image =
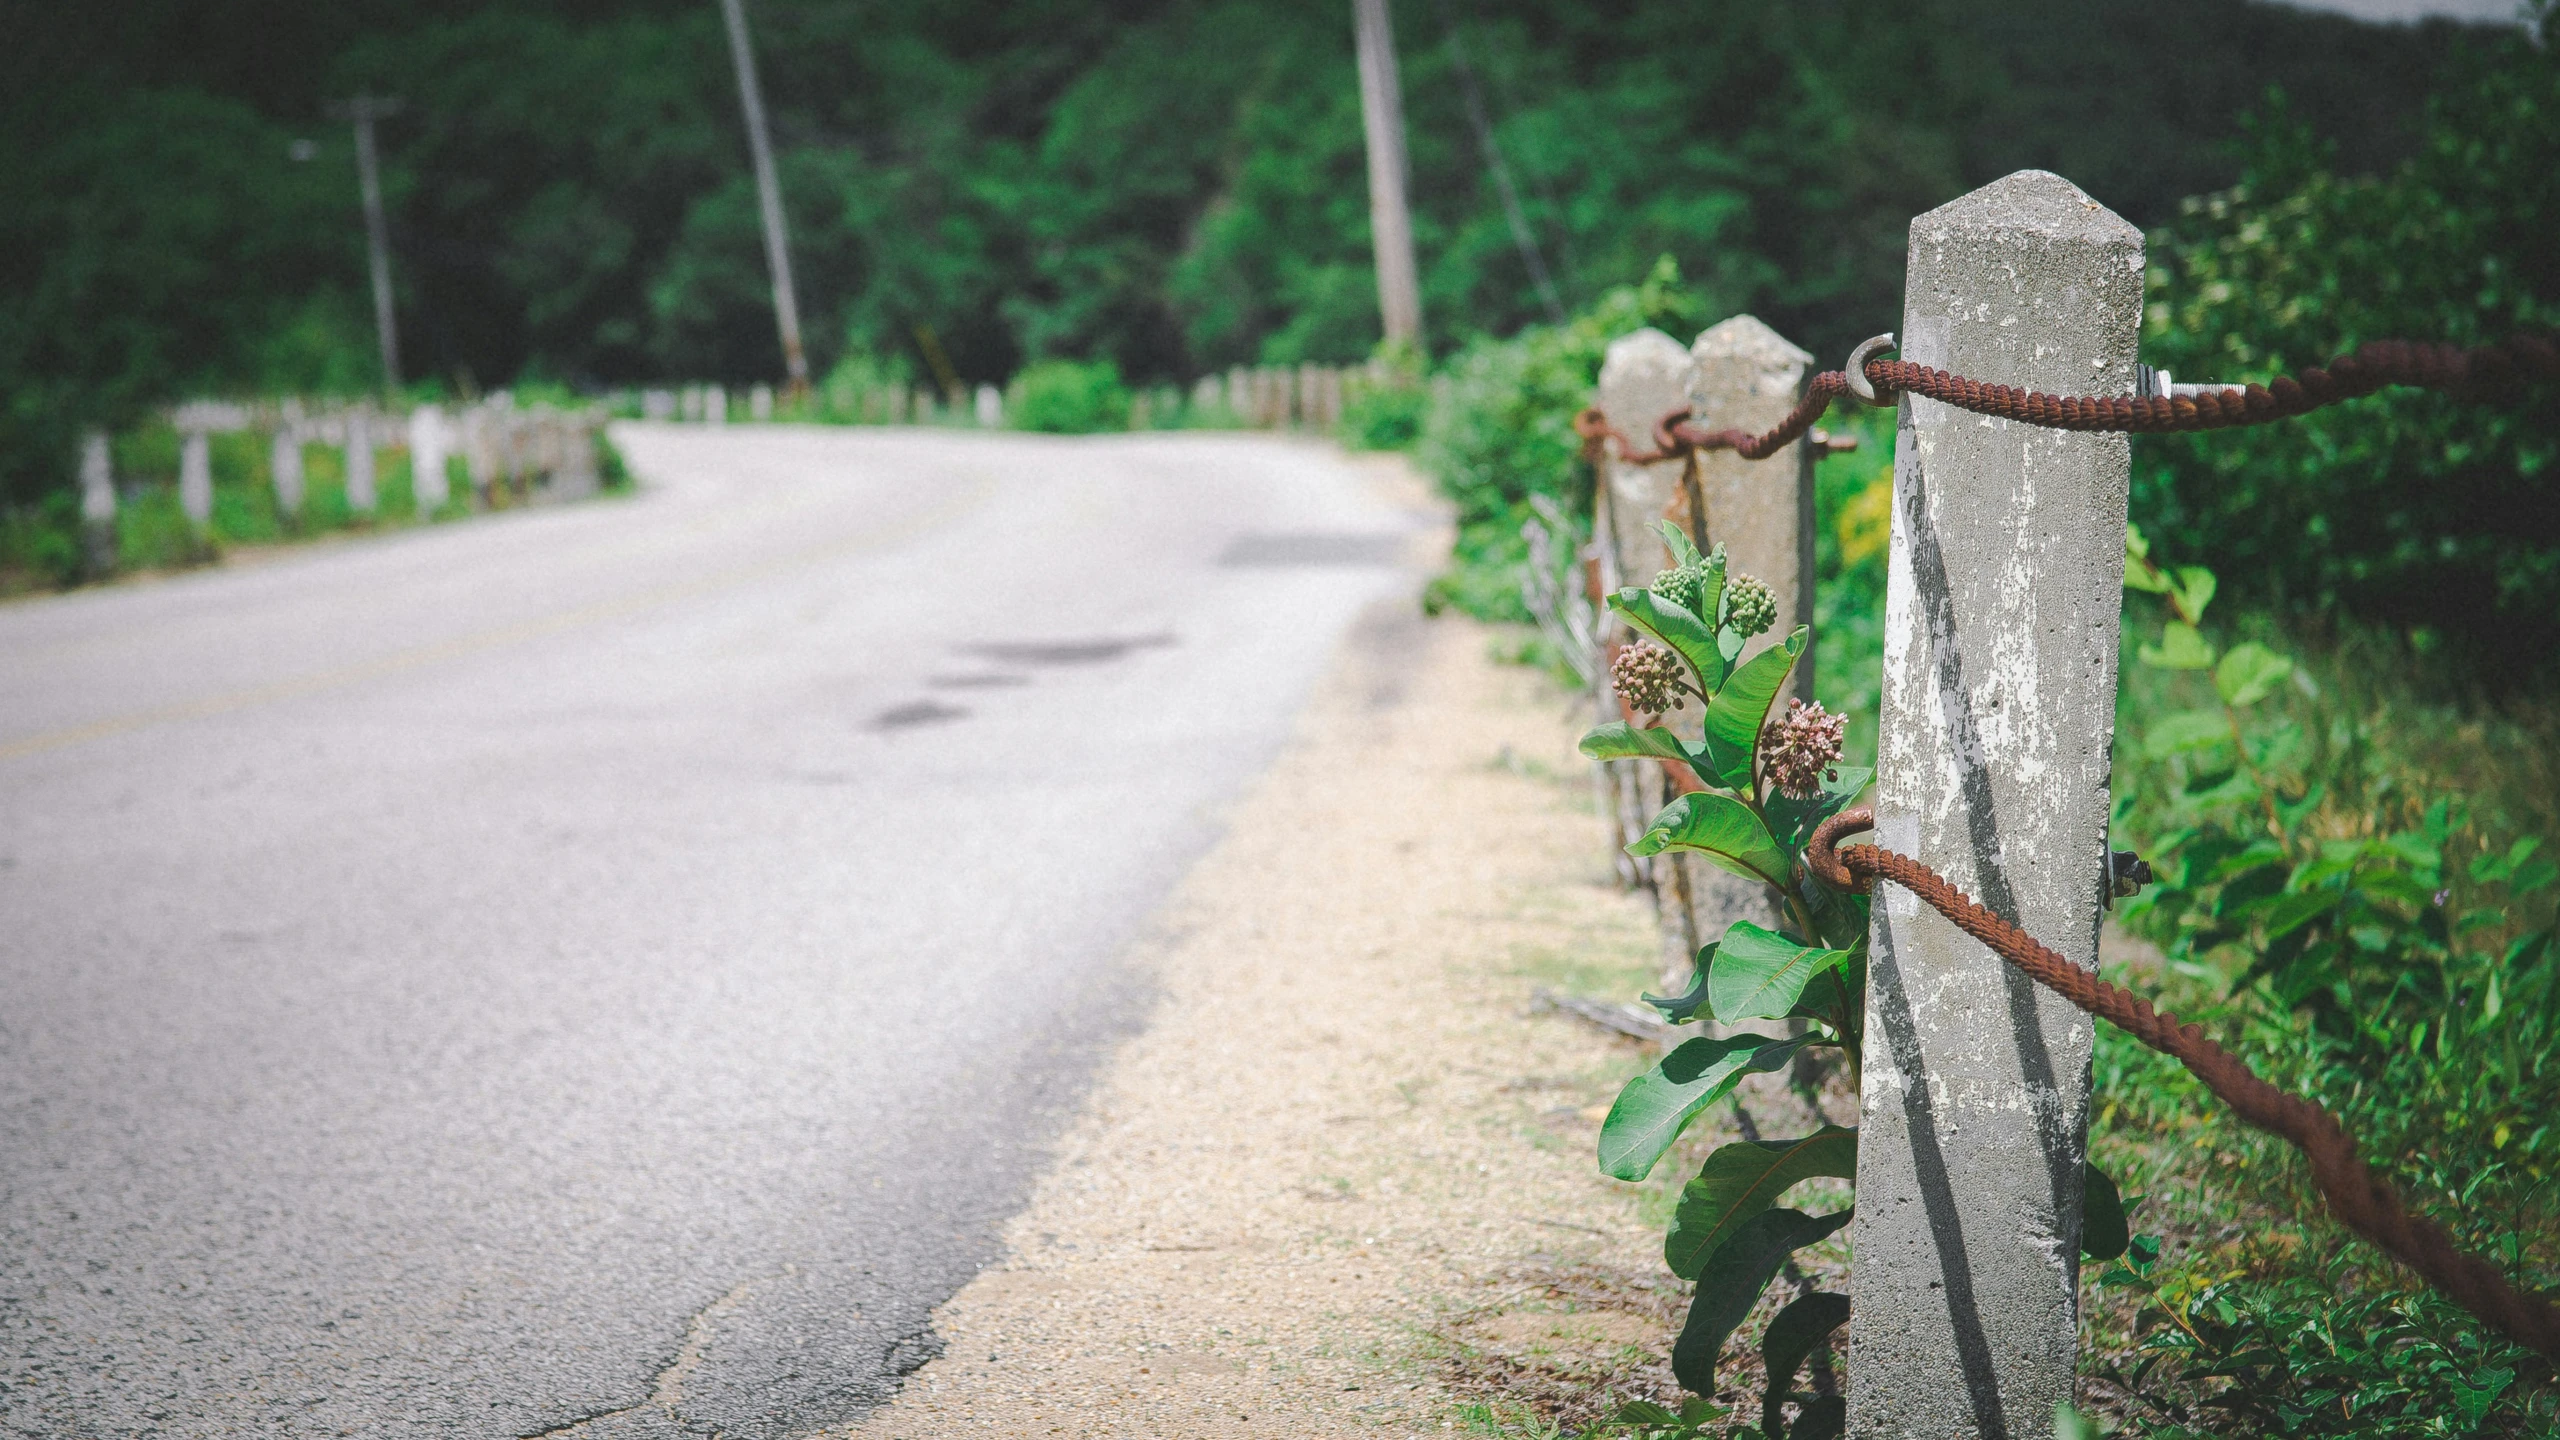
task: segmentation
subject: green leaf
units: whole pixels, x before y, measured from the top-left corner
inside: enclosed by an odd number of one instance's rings
[[[1738,875],[1784,887],[1790,865],[1757,815],[1741,802],[1729,796],[1706,792],[1696,792],[1676,798],[1655,817],[1647,832],[1624,848],[1629,855],[1648,856],[1674,850],[1703,854],[1714,863]]]
[[[2143,645],[2138,652],[2139,663],[2155,668],[2177,670],[2203,669],[2212,666],[2216,657],[2213,649],[2193,626],[2182,622],[2173,621],[2164,626],[2161,645]]]
[[[1773,789],[1761,807],[1774,838],[1790,851],[1800,851],[1809,840],[1813,830],[1824,820],[1851,804],[1872,778],[1873,770],[1868,767],[1841,765],[1826,774],[1815,796],[1799,799]]]
[[[2157,717],[2142,727],[2142,747],[2147,758],[2160,759],[2230,741],[2229,718],[2220,710],[2188,710]]]
[[[2262,699],[2292,673],[2292,660],[2254,642],[2245,642],[2234,647],[2224,655],[2215,672],[2216,689],[2225,703],[2235,708],[2247,707]]]
[[[1665,1246],[1665,1259],[1674,1273],[1684,1278],[1696,1278],[1705,1262],[1747,1222],[1773,1205],[1787,1189],[1804,1179],[1822,1176],[1854,1180],[1857,1131],[1828,1125],[1815,1134],[1792,1141],[1740,1141],[1719,1148],[1708,1157],[1697,1176],[1685,1185]]]
[[[1854,1047],[1860,1043],[1866,975],[1866,947],[1863,935],[1858,944],[1845,951],[1847,960],[1813,978],[1784,1018],[1817,1020],[1836,1026],[1845,1018],[1848,1032],[1840,1037],[1845,1044]]]
[[[1727,667],[1710,626],[1692,612],[1647,590],[1628,587],[1611,596],[1607,604],[1645,635],[1675,651],[1692,669],[1700,690],[1712,694],[1726,674]]]
[[[2127,1217],[2119,1190],[2110,1177],[2094,1165],[2084,1160],[2083,1236],[2082,1249],[2085,1256],[2094,1261],[2114,1260],[2125,1252],[2130,1239]]]
[[[1847,1320],[1851,1309],[1848,1295],[1819,1291],[1799,1296],[1772,1318],[1760,1346],[1767,1380],[1762,1409],[1762,1429],[1769,1434],[1785,1434],[1780,1407],[1789,1396],[1797,1370],[1831,1332]]]
[[[1639,727],[1621,721],[1601,724],[1583,737],[1579,747],[1582,753],[1597,760],[1642,759],[1667,760],[1702,769],[1687,742],[1670,730],[1660,727]]]
[[[1706,711],[1703,729],[1705,753],[1715,781],[1741,793],[1750,791],[1759,736],[1775,699],[1810,640],[1810,627],[1798,627],[1781,645],[1770,647],[1739,667],[1716,689]]]
[[[2187,623],[2191,625],[2200,623],[2217,590],[2217,581],[2213,572],[2203,567],[2189,566],[2177,568],[2171,592],[2173,602]]]
[[[1730,1093],[1744,1075],[1778,1069],[1806,1042],[1746,1034],[1728,1037],[1700,1037],[1683,1043],[1623,1087],[1602,1127],[1597,1145],[1600,1168],[1620,1180],[1641,1181],[1699,1111]]]
[[[1656,521],[1659,531],[1665,540],[1672,557],[1674,567],[1706,564],[1705,559],[1696,548],[1690,536],[1672,521],[1665,519]]]
[[[1689,1022],[1695,1015],[1696,1011],[1705,1005],[1708,992],[1708,979],[1721,941],[1702,947],[1694,962],[1695,979],[1690,991],[1678,997],[1658,997],[1648,992],[1641,995],[1641,999],[1661,1012],[1673,1024]]]
[[[1729,1024],[1749,1019],[1783,1017],[1790,1013],[1809,981],[1848,960],[1849,952],[1803,944],[1745,920],[1730,925],[1708,977],[1709,1008],[1717,1020]]]
[[[1793,1251],[1827,1237],[1849,1223],[1853,1211],[1846,1210],[1819,1217],[1792,1210],[1765,1210],[1738,1228],[1701,1271],[1689,1314],[1673,1351],[1674,1374],[1683,1386],[1698,1394],[1715,1394],[1714,1371],[1725,1342]]]

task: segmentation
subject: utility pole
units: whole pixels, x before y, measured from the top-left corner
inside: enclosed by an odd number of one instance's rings
[[[795,399],[806,394],[809,383],[790,268],[783,210],[742,0],[721,0],[734,60],[758,192],[776,316],[790,390]]]
[[[380,187],[374,121],[399,112],[402,102],[397,99],[360,94],[350,100],[331,107],[334,114],[352,121],[362,202],[367,230],[371,279],[384,391],[395,393],[401,384],[398,346],[389,265],[387,230]]]
[[[1421,338],[1421,313],[1407,193],[1408,173],[1393,34],[1386,0],[1353,0],[1356,45],[1366,137],[1374,253],[1384,334],[1390,344],[1419,348]]]

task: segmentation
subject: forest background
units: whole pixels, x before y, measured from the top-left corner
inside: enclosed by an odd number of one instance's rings
[[[2557,187],[2551,52],[2514,27],[2392,26],[2232,0],[1922,0],[1898,6],[1411,0],[1396,8],[1430,364],[1580,315],[1673,257],[1684,324],[1749,310],[1834,364],[1851,342],[1895,325],[1908,218],[2020,166],[2055,169],[2163,240],[2258,236],[2238,275],[2155,275],[2162,299],[2199,312],[2147,347],[2185,378],[2245,378],[2387,332],[2461,341],[2553,313],[2560,263],[2544,222]],[[361,393],[378,383],[350,134],[328,106],[360,92],[405,102],[380,128],[404,363],[418,392],[462,396],[503,386],[780,378],[740,111],[717,7],[706,0],[123,0],[103,6],[11,6],[0,86],[0,508],[69,523],[78,434],[202,394]],[[971,385],[1056,357],[1110,363],[1130,383],[1180,382],[1236,364],[1358,361],[1379,333],[1348,7],[1265,0],[1144,0],[1102,7],[1023,0],[754,0],[749,8],[776,141],[812,363],[922,378],[928,334]],[[2355,482],[2313,482],[2247,445],[2185,459],[2152,444],[2136,517],[2261,598],[2350,608],[2406,626],[2560,639],[2560,508],[2533,479],[2552,450],[2550,425],[2461,442],[2456,478],[2412,499],[2405,454]],[[1562,487],[1561,433],[1538,433],[1446,476],[1498,535],[1528,490]],[[1507,164],[1552,290],[1539,287],[1499,206],[1486,140]],[[2309,235],[2267,207],[2309,195],[2315,226],[2379,222],[2389,233]],[[2189,204],[2248,176],[2260,208],[2201,219]],[[2424,196],[2390,183],[2418,166]]]

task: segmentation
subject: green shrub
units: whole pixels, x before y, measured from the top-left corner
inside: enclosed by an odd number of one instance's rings
[[[1008,420],[1014,428],[1041,432],[1075,434],[1127,429],[1132,396],[1115,365],[1107,361],[1085,362],[1057,359],[1036,362],[1015,376],[1007,402]]]
[[[1671,257],[1663,256],[1642,284],[1612,288],[1587,310],[1560,325],[1531,326],[1508,338],[1476,340],[1447,362],[1416,451],[1421,464],[1458,507],[1459,534],[1450,572],[1435,580],[1425,595],[1428,607],[1454,608],[1486,620],[1526,621],[1515,577],[1526,551],[1519,534],[1531,493],[1552,496],[1568,514],[1589,518],[1591,477],[1570,422],[1588,403],[1610,341],[1649,324],[1686,328],[1696,308]]]
[[[2238,189],[2188,202],[2184,215],[2153,241],[2153,291],[2142,339],[2146,359],[2186,380],[2255,381],[2318,364],[2365,341],[2394,337],[2469,345],[2500,339],[2520,328],[2560,326],[2560,254],[2549,221],[2560,209],[2560,67],[2522,32],[2474,43],[2464,77],[2432,102],[2425,144],[2409,162],[2379,179],[2334,174],[2326,152],[2278,106],[2256,126],[2248,169]],[[2560,636],[2560,397],[2549,385],[2520,405],[2481,406],[2426,392],[2396,389],[2279,425],[2138,442],[2134,516],[2167,545],[2222,574],[2256,603],[2322,613],[2338,610],[2401,629],[2423,627],[2468,641],[2486,680],[2553,670]]]
[[[1379,451],[1408,449],[1419,439],[1429,407],[1430,395],[1418,377],[1398,376],[1386,382],[1359,384],[1344,404],[1338,433],[1343,442],[1355,449]]]
[[[2488,738],[2444,709],[2360,697],[2260,640],[2217,645],[2206,634],[2216,576],[2207,568],[2155,565],[2139,533],[2129,543],[2128,586],[2160,595],[2165,612],[2132,625],[2115,765],[2117,842],[2142,848],[2159,878],[2117,911],[2121,925],[2161,946],[2164,972],[2134,979],[2187,1020],[2205,1023],[2270,1080],[2328,1105],[2407,1200],[2529,1288],[2560,1282],[2560,1229],[2550,1197],[2560,1171],[2560,955],[2551,921],[2556,868],[2539,833],[2513,834],[2514,811],[2476,806],[2436,781],[2424,752],[2451,730]],[[2159,1438],[2218,1433],[2350,1436],[2550,1434],[2560,1415],[2547,1364],[2484,1328],[2333,1222],[2288,1147],[2241,1124],[2176,1063],[2103,1026],[2097,1052],[2098,1145],[2149,1198],[2140,1218],[2158,1231],[2100,1280],[2095,1369],[2135,1397],[2129,1417]]]

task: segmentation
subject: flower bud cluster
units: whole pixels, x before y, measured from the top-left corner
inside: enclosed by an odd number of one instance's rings
[[[1684,565],[1661,571],[1648,588],[1656,596],[1696,613],[1699,607],[1707,574],[1702,566]]]
[[[1729,580],[1724,597],[1725,623],[1746,639],[1771,629],[1777,618],[1777,605],[1773,591],[1765,582],[1749,575],[1738,575]]]
[[[1679,686],[1682,676],[1682,662],[1671,650],[1648,641],[1640,641],[1621,649],[1612,663],[1612,681],[1617,693],[1632,711],[1640,715],[1661,715],[1679,704]]]
[[[1764,727],[1761,738],[1762,771],[1774,788],[1799,800],[1815,797],[1825,779],[1836,778],[1836,767],[1844,746],[1846,717],[1828,714],[1818,702],[1809,706],[1801,700],[1790,700],[1786,715]]]

